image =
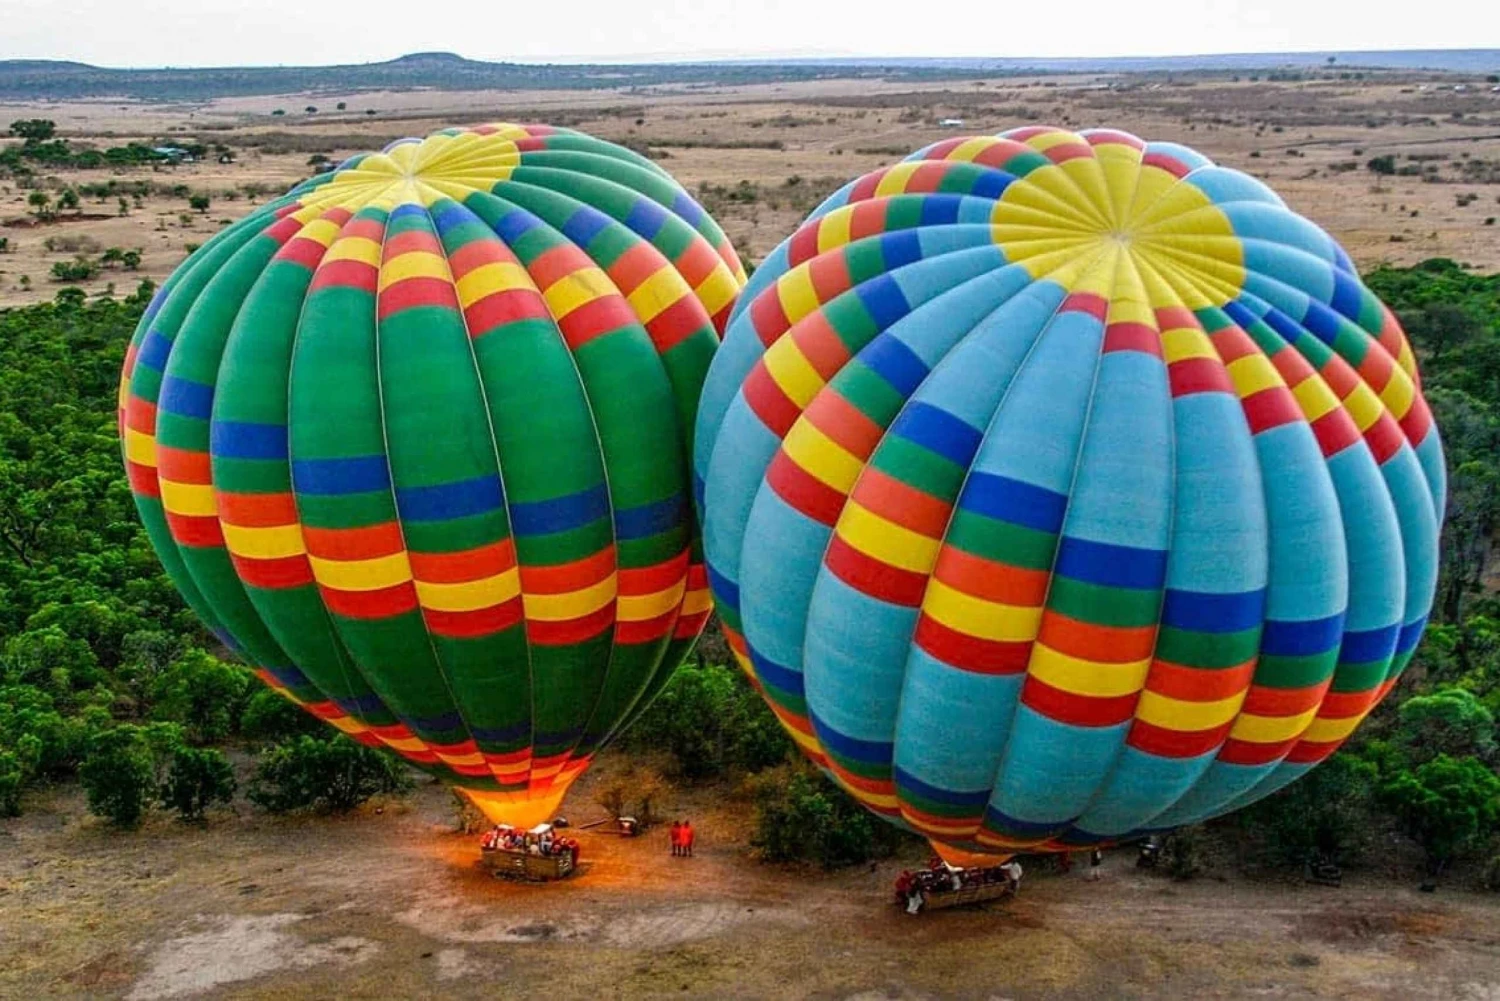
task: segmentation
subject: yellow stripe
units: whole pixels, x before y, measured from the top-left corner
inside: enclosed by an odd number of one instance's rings
[[[1039,151],[1044,151],[1058,145],[1073,143],[1074,144],[1085,144],[1085,140],[1074,133],[1061,130],[1049,130],[1031,136],[1024,140],[1025,144]]]
[[[682,600],[686,589],[686,581],[685,577],[673,586],[650,594],[625,596],[620,596],[617,601],[617,617],[619,621],[626,622],[647,621],[666,614],[678,607]]]
[[[782,336],[764,354],[762,359],[768,373],[785,394],[801,409],[805,409],[825,383],[820,374],[814,369],[792,337]]]
[[[1408,342],[1403,340],[1399,353],[1396,360],[1401,369],[1410,377],[1415,373],[1415,361],[1413,352]]]
[[[1321,378],[1314,373],[1291,389],[1306,420],[1311,423],[1339,407],[1339,399]]]
[[[1162,332],[1162,344],[1165,360],[1169,364],[1188,358],[1208,358],[1217,360],[1219,357],[1208,337],[1200,330],[1193,328],[1175,328]]]
[[[370,729],[353,718],[347,716],[343,716],[326,720],[332,725],[344,732],[350,734],[358,734]]]
[[[991,137],[975,137],[966,140],[947,154],[945,159],[953,161],[973,162],[977,156],[995,145],[995,140]]]
[[[664,265],[629,294],[627,301],[642,323],[648,323],[669,307],[691,294],[691,289],[674,268]]]
[[[517,263],[500,261],[485,264],[467,273],[455,283],[461,308],[466,309],[473,304],[495,293],[512,289],[523,289],[534,290],[535,287],[526,271]]]
[[[1243,399],[1271,387],[1283,385],[1279,374],[1269,360],[1262,354],[1252,354],[1240,357],[1229,363],[1226,367],[1238,395]]]
[[[410,738],[381,738],[387,745],[397,750],[413,752],[423,752],[428,750],[427,745],[420,739],[412,737]]]
[[[617,289],[605,273],[596,267],[581,269],[563,277],[544,290],[543,295],[553,316],[559,320],[581,306],[602,297],[617,293]]]
[[[849,493],[864,465],[861,460],[830,439],[806,418],[795,422],[783,444],[783,449],[789,457],[814,478],[845,495]]]
[[[531,769],[531,774],[533,781],[542,781],[558,774],[563,769],[565,762],[561,761],[539,767],[535,766]]]
[[[342,260],[349,260],[363,263],[375,267],[380,267],[381,249],[380,244],[366,237],[347,237],[336,241],[324,255],[322,261],[323,265]]]
[[[931,572],[941,541],[921,534],[882,518],[852,500],[844,508],[837,525],[837,533],[847,543],[861,552],[891,566],[919,573]]]
[[[1320,743],[1344,740],[1353,732],[1367,714],[1361,713],[1355,716],[1334,718],[1322,717],[1315,718],[1301,736],[1302,740]]]
[[[711,591],[707,588],[699,588],[685,593],[681,612],[681,616],[690,616],[704,612],[712,607]]]
[[[846,245],[850,242],[853,211],[851,207],[846,206],[835,210],[823,218],[819,225],[817,240],[817,249],[820,254]]]
[[[331,219],[317,218],[303,226],[294,236],[314,242],[326,247],[330,246],[337,237],[342,228]]]
[[[1317,712],[1315,707],[1297,715],[1276,717],[1244,714],[1237,718],[1229,736],[1235,739],[1255,743],[1276,743],[1295,738],[1304,731]]]
[[[1168,730],[1190,732],[1206,730],[1221,726],[1234,718],[1243,703],[1244,692],[1217,701],[1197,702],[1176,699],[1147,690],[1142,692],[1135,714],[1135,718],[1149,724]]]
[[[1150,658],[1122,664],[1107,664],[1071,657],[1039,642],[1034,646],[1028,673],[1048,685],[1073,694],[1096,697],[1118,697],[1138,693],[1143,686],[1150,664]]]
[[[1106,320],[1107,324],[1127,322],[1138,323],[1153,329],[1157,328],[1154,310],[1145,300],[1146,291],[1136,283],[1137,287],[1131,290],[1129,297],[1122,293],[1119,287],[1124,276],[1119,276],[1113,295],[1110,300]]]
[[[789,271],[776,282],[777,295],[787,319],[793,324],[816,310],[820,304],[808,264],[804,263]]]
[[[707,313],[711,316],[715,315],[738,296],[740,284],[725,266],[716,266],[713,272],[694,288],[694,292],[702,303]]]
[[[1398,368],[1393,370],[1387,385],[1380,390],[1379,396],[1395,419],[1400,420],[1410,411],[1416,388],[1408,376]]]
[[[922,607],[923,612],[943,625],[968,635],[991,641],[1008,642],[1024,642],[1034,640],[1038,632],[1043,611],[1042,607],[1007,605],[968,595],[933,577],[928,584]]]
[[[378,288],[382,292],[399,281],[415,278],[432,278],[447,281],[452,279],[447,261],[435,254],[425,251],[412,251],[395,256],[381,264]]]
[[[155,440],[153,435],[149,435],[133,429],[125,428],[125,451],[129,460],[140,465],[152,467],[157,466]]]
[[[1350,414],[1359,430],[1363,432],[1370,428],[1379,419],[1384,409],[1379,399],[1371,389],[1363,383],[1358,383],[1343,401],[1344,407]]]
[[[588,588],[560,594],[523,593],[525,614],[528,619],[552,622],[576,619],[596,611],[613,601],[617,593],[617,578],[613,573],[604,580]]]
[[[369,591],[394,586],[411,580],[412,576],[407,554],[403,551],[390,555],[367,560],[347,561],[330,560],[314,556],[308,556],[314,576],[318,583],[337,590],[354,591]]]
[[[434,752],[440,761],[450,765],[471,766],[482,766],[486,764],[482,754],[478,752],[460,755],[456,755],[440,752]]]
[[[516,597],[520,592],[519,570],[513,567],[498,574],[477,580],[458,583],[439,583],[416,580],[415,585],[419,601],[423,607],[436,611],[449,612],[467,612],[499,605]]]
[[[162,478],[160,482],[162,502],[165,509],[171,513],[189,516],[217,516],[217,509],[212,486],[205,484],[176,483]]]
[[[914,173],[923,163],[917,162],[910,163],[900,163],[893,166],[878,183],[874,193],[874,197],[884,197],[904,193],[907,184]]]
[[[295,524],[261,527],[245,527],[224,523],[221,526],[227,549],[235,555],[258,559],[280,559],[304,554],[306,550],[300,525]]]

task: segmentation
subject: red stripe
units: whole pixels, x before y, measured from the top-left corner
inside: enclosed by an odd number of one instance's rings
[[[419,606],[414,586],[409,581],[386,588],[368,591],[346,591],[320,586],[319,590],[324,603],[330,612],[349,618],[367,620],[390,618],[413,611]]]
[[[173,538],[178,544],[203,548],[222,548],[224,544],[220,523],[215,516],[187,516],[166,511],[166,519]]]
[[[594,554],[568,563],[548,566],[536,565],[521,565],[520,574],[523,592],[536,594],[563,594],[588,588],[606,579],[616,568],[616,550],[611,546]]]
[[[1280,386],[1271,386],[1240,400],[1252,434],[1257,434],[1275,427],[1301,421],[1304,416],[1292,392]]]
[[[312,271],[316,269],[327,250],[326,246],[315,240],[299,237],[288,241],[276,254],[273,260],[293,263]]]
[[[990,675],[1007,675],[1020,674],[1026,670],[1033,645],[1031,641],[997,641],[978,638],[952,629],[924,614],[920,616],[914,635],[915,643],[927,653],[948,664],[969,672]]]
[[[941,499],[909,485],[872,466],[864,470],[855,487],[852,499],[868,510],[887,520],[933,539],[940,539],[948,526],[952,506]]]
[[[1160,335],[1157,330],[1145,324],[1134,322],[1117,322],[1107,325],[1103,348],[1103,352],[1130,351],[1137,351],[1159,358],[1163,357],[1160,341]]]
[[[1295,739],[1270,743],[1257,743],[1230,738],[1225,743],[1218,756],[1218,760],[1231,764],[1244,765],[1263,765],[1279,761],[1297,740]]]
[[[1221,362],[1214,358],[1192,357],[1168,364],[1168,372],[1171,394],[1174,398],[1204,392],[1234,392],[1233,384]]]
[[[514,288],[495,292],[470,304],[463,314],[472,338],[477,338],[505,324],[526,319],[552,319],[542,295],[532,290],[524,288]]]
[[[1054,650],[1073,657],[1102,664],[1127,664],[1150,657],[1155,645],[1156,627],[1123,628],[1098,625],[1069,617],[1048,609],[1043,615],[1037,639],[1041,643]]]
[[[868,458],[885,433],[885,429],[835,391],[819,393],[811,402],[805,412],[807,419],[828,438],[853,455],[863,460]]]
[[[1408,440],[1415,446],[1420,445],[1425,439],[1431,427],[1432,421],[1430,409],[1422,397],[1419,395],[1414,397],[1411,407],[1406,414],[1400,419],[1399,424]]]
[[[727,243],[717,249],[708,244],[706,240],[695,237],[685,250],[674,260],[670,262],[689,285],[695,288],[713,273],[721,264],[733,273],[736,256],[731,245]],[[657,257],[665,263],[665,258]],[[647,244],[654,251],[654,246]]]
[[[653,618],[645,620],[617,622],[613,642],[624,645],[632,645],[657,642],[671,633],[678,618],[678,608],[674,608],[669,611]]]
[[[331,261],[325,261],[319,266],[309,287],[309,294],[325,288],[340,287],[355,288],[374,294],[378,288],[378,269],[364,262],[350,259],[340,259]]]
[[[1159,152],[1146,153],[1142,160],[1143,164],[1159,168],[1179,178],[1185,177],[1190,171],[1189,167],[1174,158]]]
[[[1003,604],[1028,607],[1038,607],[1045,598],[1050,579],[1049,571],[1021,568],[975,556],[946,544],[940,551],[933,575],[942,582],[968,595]]]
[[[611,601],[600,609],[581,618],[558,622],[526,621],[526,633],[529,641],[540,646],[564,646],[578,643],[605,632],[614,624],[616,615],[615,603]]]
[[[1160,660],[1153,661],[1148,673],[1145,689],[1161,696],[1184,701],[1197,702],[1219,701],[1245,692],[1251,682],[1257,661],[1253,659],[1242,664],[1227,668],[1215,669],[1197,668]]]
[[[1287,762],[1298,764],[1314,764],[1327,758],[1343,744],[1344,740],[1325,742],[1300,741],[1291,749],[1286,758]]]
[[[1028,675],[1022,689],[1022,702],[1030,708],[1057,722],[1086,727],[1100,727],[1117,725],[1132,718],[1138,698],[1136,693],[1113,697],[1097,697],[1077,695],[1046,684],[1033,675]]]
[[[748,310],[752,325],[762,343],[768,347],[790,327],[790,322],[785,313],[774,285],[766,289],[751,302]]]
[[[766,369],[763,360],[756,363],[743,385],[742,391],[751,409],[775,435],[783,440],[801,413],[800,408],[785,394]]]
[[[712,321],[695,295],[687,294],[656,315],[645,327],[658,354],[664,354],[699,331],[712,328]]]
[[[1093,148],[1086,143],[1062,143],[1046,148],[1044,155],[1055,163],[1061,163],[1069,160],[1083,158],[1093,158]]]
[[[389,262],[396,257],[406,253],[423,252],[440,257],[444,256],[443,249],[435,234],[425,229],[411,229],[390,235],[384,243],[382,255],[383,263]]]
[[[927,576],[892,566],[858,551],[835,534],[830,541],[823,561],[827,568],[847,584],[872,597],[892,603],[914,608],[920,606],[926,587]]]
[[[219,516],[225,523],[246,528],[276,527],[298,523],[298,513],[293,494],[289,492],[275,493],[239,493],[215,490],[215,497]]]
[[[1075,292],[1068,295],[1059,308],[1059,312],[1074,312],[1087,314],[1102,322],[1106,319],[1108,311],[1108,300],[1101,296],[1090,293]]]
[[[575,351],[584,345],[600,337],[621,329],[635,326],[640,322],[626,300],[617,295],[611,294],[588,301],[557,320],[558,326],[569,348]]]
[[[817,256],[818,252],[818,236],[821,220],[804,225],[795,232],[789,241],[788,252],[788,263],[790,267],[795,267]]]
[[[1330,684],[1326,681],[1316,685],[1291,688],[1274,688],[1256,685],[1250,689],[1240,710],[1241,714],[1271,717],[1293,717],[1319,706]]]
[[[310,555],[320,558],[341,561],[356,561],[392,555],[405,549],[399,524],[395,520],[374,525],[344,529],[320,528],[304,525],[302,529],[305,544]]]
[[[712,611],[711,607],[701,612],[681,615],[677,621],[673,634],[673,639],[688,639],[696,637],[702,632]]]
[[[795,510],[831,528],[835,525],[846,501],[844,495],[811,475],[782,451],[778,450],[771,463],[765,478],[774,491]]]
[[[831,380],[851,358],[847,347],[830,325],[826,315],[816,311],[797,323],[791,334],[794,343],[806,360],[825,382]]]
[[[882,233],[886,230],[886,219],[890,201],[885,197],[856,206],[851,213],[850,228],[850,238],[851,242]]]
[[[424,307],[436,307],[453,310],[456,314],[459,310],[455,287],[450,280],[430,277],[415,277],[401,280],[380,291],[378,298],[378,318],[384,319],[394,314],[411,308]]]
[[[210,457],[208,453],[165,446],[158,442],[157,446],[158,472],[162,478],[173,482],[200,485],[206,485],[212,482]]]
[[[436,635],[451,638],[472,638],[497,634],[520,624],[524,616],[522,598],[518,597],[494,606],[468,611],[440,611],[426,608],[422,610],[424,621],[431,632]]]
[[[1388,413],[1383,412],[1372,426],[1364,432],[1364,436],[1372,451],[1377,464],[1382,464],[1398,452],[1406,440],[1401,428]]]
[[[688,553],[686,549],[677,556],[650,566],[635,568],[621,568],[617,574],[619,593],[623,596],[634,596],[654,594],[684,582],[687,576]]]
[[[500,574],[516,566],[515,540],[509,538],[465,550],[446,553],[422,553],[413,551],[408,554],[414,577],[426,583],[461,583],[479,580]]]
[[[1327,457],[1334,456],[1360,440],[1358,429],[1347,412],[1341,409],[1334,409],[1312,422],[1311,426],[1323,454]]]
[[[155,467],[147,466],[127,460],[126,465],[127,478],[131,491],[140,496],[160,498],[160,486]]]
[[[1144,151],[1145,143],[1136,136],[1122,131],[1110,129],[1094,129],[1085,134],[1083,138],[1092,145],[1097,146],[1103,144],[1119,144],[1128,146],[1139,151]]]
[[[131,429],[149,436],[154,436],[156,428],[157,406],[133,393],[127,398],[126,409],[126,425]]]
[[[298,555],[269,559],[262,559],[239,556],[231,553],[231,560],[240,579],[247,586],[276,590],[303,586],[315,583],[310,564],[305,556]]]
[[[1140,751],[1160,757],[1177,758],[1192,758],[1211,752],[1221,745],[1232,727],[1232,721],[1211,729],[1196,731],[1182,731],[1165,728],[1137,719],[1132,726],[1126,743]]]
[[[577,247],[571,244],[563,244],[548,249],[524,266],[539,289],[548,289],[558,281],[578,271],[595,267],[593,261]]]
[[[488,238],[482,238],[473,240],[454,250],[447,256],[450,271],[455,281],[488,264],[506,262],[515,264],[515,258],[501,242]]]

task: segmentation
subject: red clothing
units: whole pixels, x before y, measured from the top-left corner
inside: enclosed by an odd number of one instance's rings
[[[681,830],[682,845],[686,848],[691,851],[694,841],[694,831],[690,822],[684,824]]]

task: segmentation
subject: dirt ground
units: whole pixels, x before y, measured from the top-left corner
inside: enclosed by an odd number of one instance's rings
[[[1034,123],[1125,128],[1147,138],[1182,142],[1268,181],[1293,206],[1339,237],[1362,267],[1448,256],[1487,271],[1500,268],[1500,97],[1482,78],[1384,73],[1353,78],[1281,82],[1228,75],[1181,79],[1147,76],[1012,78],[918,85],[842,80],[732,87],[700,86],[578,92],[387,92],[234,98],[194,104],[103,100],[0,105],[0,123],[31,117],[50,117],[68,140],[104,147],[130,141],[223,143],[234,151],[235,161],[110,171],[57,171],[41,179],[52,194],[81,183],[149,181],[154,191],[119,214],[116,198],[82,200],[81,215],[34,226],[26,201],[30,191],[0,178],[0,237],[9,237],[11,253],[0,255],[0,307],[49,299],[59,287],[49,276],[53,263],[115,247],[143,251],[140,272],[107,269],[83,288],[130,290],[141,276],[162,280],[193,245],[308,174],[311,154],[334,159],[450,124],[490,120],[541,121],[573,126],[648,149],[708,206],[741,249],[756,261],[775,247],[823,196],[843,182],[956,132],[982,134]],[[1415,175],[1378,177],[1364,167],[1369,158],[1389,154]],[[756,187],[753,201],[718,200],[700,186],[735,187],[743,181]],[[174,184],[212,195],[207,212],[193,212]],[[950,117],[964,121],[954,129],[937,125]]]
[[[342,818],[273,819],[243,806],[197,829],[154,816],[140,832],[119,834],[86,817],[76,789],[33,798],[23,819],[0,822],[0,999],[109,999],[550,998],[630,998],[1005,999],[1013,1001],[1108,999],[1348,998],[1363,1001],[1494,1001],[1500,997],[1500,910],[1494,898],[1355,879],[1336,889],[1208,877],[1182,884],[1134,868],[1128,851],[1109,854],[1099,883],[1032,866],[1015,901],[910,918],[887,901],[894,874],[921,854],[834,874],[788,870],[755,862],[745,838],[747,808],[716,790],[678,792],[666,804],[669,815],[688,815],[701,834],[697,858],[672,859],[660,827],[633,841],[583,831],[583,871],[565,883],[516,886],[477,869],[477,837],[453,833],[450,795],[428,784],[408,798]],[[576,824],[602,815],[590,792],[602,778],[589,776],[566,805]]]

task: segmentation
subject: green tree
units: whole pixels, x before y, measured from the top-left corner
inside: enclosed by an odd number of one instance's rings
[[[1441,754],[1412,771],[1402,771],[1385,782],[1379,794],[1405,832],[1425,850],[1430,873],[1439,874],[1449,861],[1484,844],[1500,824],[1500,777],[1474,758],[1454,758]]]
[[[211,198],[209,194],[204,192],[195,192],[188,197],[189,206],[201,214],[206,213],[211,204]]]
[[[179,747],[173,753],[166,780],[160,794],[163,805],[177,812],[181,820],[188,822],[201,821],[208,809],[217,804],[228,805],[232,800],[236,787],[232,766],[226,756],[219,750]]]
[[[60,194],[57,201],[59,210],[76,211],[80,208],[80,202],[78,194],[73,188],[65,188]]]
[[[1300,779],[1247,809],[1240,823],[1265,832],[1271,850],[1284,861],[1299,865],[1318,855],[1344,864],[1356,858],[1368,839],[1373,820],[1373,802],[1378,773],[1374,764],[1346,751],[1336,754]]]
[[[813,862],[829,869],[855,864],[892,854],[901,839],[896,829],[875,818],[808,765],[799,763],[779,766],[760,773],[751,784],[756,806],[756,824],[751,843],[765,860],[779,862],[798,861]]]
[[[1398,722],[1391,741],[1402,750],[1405,759],[1416,766],[1439,756],[1492,758],[1496,751],[1496,719],[1471,691],[1456,687],[1447,687],[1428,694],[1414,695],[1401,704],[1397,713]]]
[[[327,740],[302,735],[261,752],[247,795],[254,804],[274,814],[307,809],[345,813],[377,794],[403,792],[411,784],[403,767],[386,753],[361,745],[343,736]]]
[[[221,661],[200,649],[190,649],[182,654],[157,678],[152,687],[153,718],[183,724],[190,740],[196,744],[212,743],[223,739],[235,731],[251,686],[251,677],[244,668]]]
[[[29,145],[48,141],[54,138],[56,131],[56,126],[52,120],[35,118],[13,121],[9,130],[11,134],[24,140]]]
[[[688,779],[700,779],[720,776],[735,768],[756,771],[786,759],[791,744],[768,708],[738,670],[717,665],[685,664],[678,670],[660,695],[623,738],[627,746],[668,751],[673,756],[678,774]]]
[[[152,748],[141,728],[129,725],[122,725],[96,734],[79,769],[79,776],[87,795],[89,811],[121,827],[133,827],[138,824],[157,786]]]
[[[52,219],[54,215],[51,205],[51,198],[46,192],[35,190],[28,195],[27,202],[33,215],[40,221],[46,221]]]
[[[300,735],[319,736],[327,735],[327,724],[268,687],[258,686],[250,696],[241,717],[241,734],[252,740],[273,742]]]

